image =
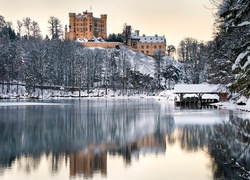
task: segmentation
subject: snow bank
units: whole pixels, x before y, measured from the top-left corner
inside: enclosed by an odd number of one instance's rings
[[[92,42],[101,42],[99,43],[104,42],[105,42],[104,39],[100,38],[102,37],[97,37],[97,39],[94,35],[92,39],[93,40],[88,40],[87,37],[82,38],[78,38],[74,41],[77,42],[83,43]]]
[[[219,102],[212,105],[215,105],[220,108],[222,109],[237,110],[248,112],[250,112],[250,99],[246,99],[248,98],[241,96],[243,97],[241,97],[236,101],[235,101]],[[244,105],[237,105],[240,104],[244,104],[239,102],[243,102],[246,104]],[[248,113],[249,115],[249,119],[250,117],[250,113]]]

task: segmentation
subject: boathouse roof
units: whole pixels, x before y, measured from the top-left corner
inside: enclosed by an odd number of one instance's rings
[[[178,93],[188,94],[205,93],[209,94],[218,93],[227,93],[227,91],[225,87],[221,85],[209,84],[176,84],[173,92],[177,94]]]

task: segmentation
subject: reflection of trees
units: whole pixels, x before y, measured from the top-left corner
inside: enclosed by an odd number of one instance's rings
[[[30,173],[33,171],[37,170],[39,166],[41,158],[40,156],[32,155],[34,156],[30,156],[26,155],[28,156],[23,156],[18,158],[17,161],[18,165],[18,169],[19,171],[23,171],[29,174]]]
[[[157,134],[153,134],[144,137],[134,142],[129,143],[124,146],[122,146],[114,148],[109,148],[109,151],[110,155],[121,155],[123,158],[126,165],[130,165],[132,160],[132,156],[134,156],[139,159],[139,155],[142,154],[151,153],[156,154],[165,153],[166,147],[166,138],[165,134],[160,134],[162,135]]]
[[[59,171],[63,164],[63,160],[64,154],[53,153],[49,156],[48,157],[50,163],[49,166],[49,170],[52,174],[56,174],[58,171],[59,173]]]
[[[148,102],[141,100],[105,100],[71,100],[65,101],[71,105],[45,106],[24,106],[0,107],[0,114],[4,114],[0,122],[0,164],[4,167],[10,167],[15,159],[19,160],[24,155],[34,156],[40,156],[44,153],[48,156],[52,154],[50,161],[52,166],[50,168],[52,173],[56,172],[60,169],[61,159],[60,154],[67,152],[77,151],[92,144],[96,144],[107,143],[119,146],[124,146],[129,143],[134,142],[150,134],[155,134],[155,138],[160,138],[162,134],[169,133],[173,128],[174,124],[173,117],[159,114],[160,105],[153,101]]]
[[[161,105],[149,100],[105,100],[66,100],[69,105],[49,106],[34,106],[0,107],[0,114],[4,117],[0,119],[0,171],[3,172],[6,167],[11,167],[14,161],[17,161],[18,169],[28,173],[37,169],[41,162],[41,157],[44,153],[49,163],[48,167],[51,173],[57,173],[62,167],[64,162],[70,157],[68,163],[76,162],[80,165],[72,167],[72,177],[79,173],[92,175],[93,173],[101,171],[101,173],[105,174],[106,151],[111,154],[123,156],[125,162],[130,164],[133,157],[138,157],[145,152],[156,153],[165,152],[166,146],[166,141],[171,144],[177,141],[181,142],[181,148],[187,151],[195,151],[199,148],[207,149],[206,147],[209,143],[209,152],[214,160],[213,169],[215,178],[226,177],[238,177],[243,174],[249,178],[248,172],[243,169],[250,170],[250,130],[249,119],[241,119],[231,115],[229,123],[211,126],[209,125],[183,125],[179,126],[177,136],[173,133],[174,123],[174,118],[169,109],[163,109]],[[87,147],[100,145],[101,144],[106,147],[102,154],[94,153],[88,156],[85,154],[77,154]],[[91,171],[86,171],[88,166]]]
[[[184,126],[180,128],[178,135],[178,137],[177,137],[181,144],[181,148],[186,150],[189,151],[196,151],[200,148],[204,148],[207,144],[208,140],[208,135],[211,130],[211,126],[209,125],[184,125]]]
[[[246,179],[250,179],[250,152],[249,154],[250,148],[250,123],[249,119],[244,119],[235,117],[231,114],[230,118],[230,122],[223,124],[215,126],[213,131],[209,134],[209,152],[214,159],[213,166],[214,174],[214,178],[225,178]]]

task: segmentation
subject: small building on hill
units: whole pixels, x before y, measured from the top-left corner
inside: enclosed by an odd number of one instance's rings
[[[135,33],[131,32],[131,26],[126,26],[126,32],[123,32],[123,36],[127,36],[125,38],[127,42],[126,41],[126,45],[131,47],[136,50],[147,55],[152,56],[154,55],[155,51],[160,50],[162,50],[164,57],[166,54],[166,48],[167,44],[165,36],[158,36],[158,34],[156,34],[153,36],[146,36],[145,34],[141,35],[138,33],[140,32],[139,30],[135,30]]]

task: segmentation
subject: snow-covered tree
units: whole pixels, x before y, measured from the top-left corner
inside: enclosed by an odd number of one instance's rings
[[[177,51],[178,53],[179,61],[183,63],[182,65],[183,75],[184,75],[183,80],[186,83],[198,84],[203,82],[205,81],[204,72],[205,63],[204,52],[204,43],[202,42],[198,42],[198,40],[193,38],[184,38],[180,43],[180,44]]]
[[[231,61],[228,60],[227,56],[232,56],[228,54],[232,52],[226,52],[226,50],[223,50],[222,52],[222,45],[217,38],[215,40],[211,41],[206,44],[206,49],[205,54],[207,65],[207,80],[209,83],[216,84],[222,84],[226,85],[232,82],[234,77],[233,77],[231,65],[232,65]]]
[[[154,52],[155,68],[155,77],[157,84],[157,88],[160,89],[161,89],[161,85],[162,87],[161,83],[162,77],[160,76],[162,76],[163,60],[163,51],[160,49],[159,49]]]
[[[219,51],[218,55],[213,59],[222,59],[226,62],[231,65],[232,70],[234,74],[233,81],[232,83],[228,83],[228,87],[233,91],[239,92],[241,94],[249,97],[250,95],[249,89],[250,85],[249,83],[250,61],[250,35],[249,31],[250,23],[250,1],[240,0],[223,0],[216,4],[218,8],[216,23],[216,35],[215,39],[217,51]]]
[[[165,65],[163,68],[162,72],[162,76],[165,80],[165,86],[168,88],[166,89],[171,89],[171,84],[176,84],[180,79],[180,63],[174,60],[172,57],[168,56],[167,56],[166,60]]]
[[[175,52],[176,54],[176,49],[174,45],[168,45],[167,48],[167,52],[168,56],[174,57]]]

